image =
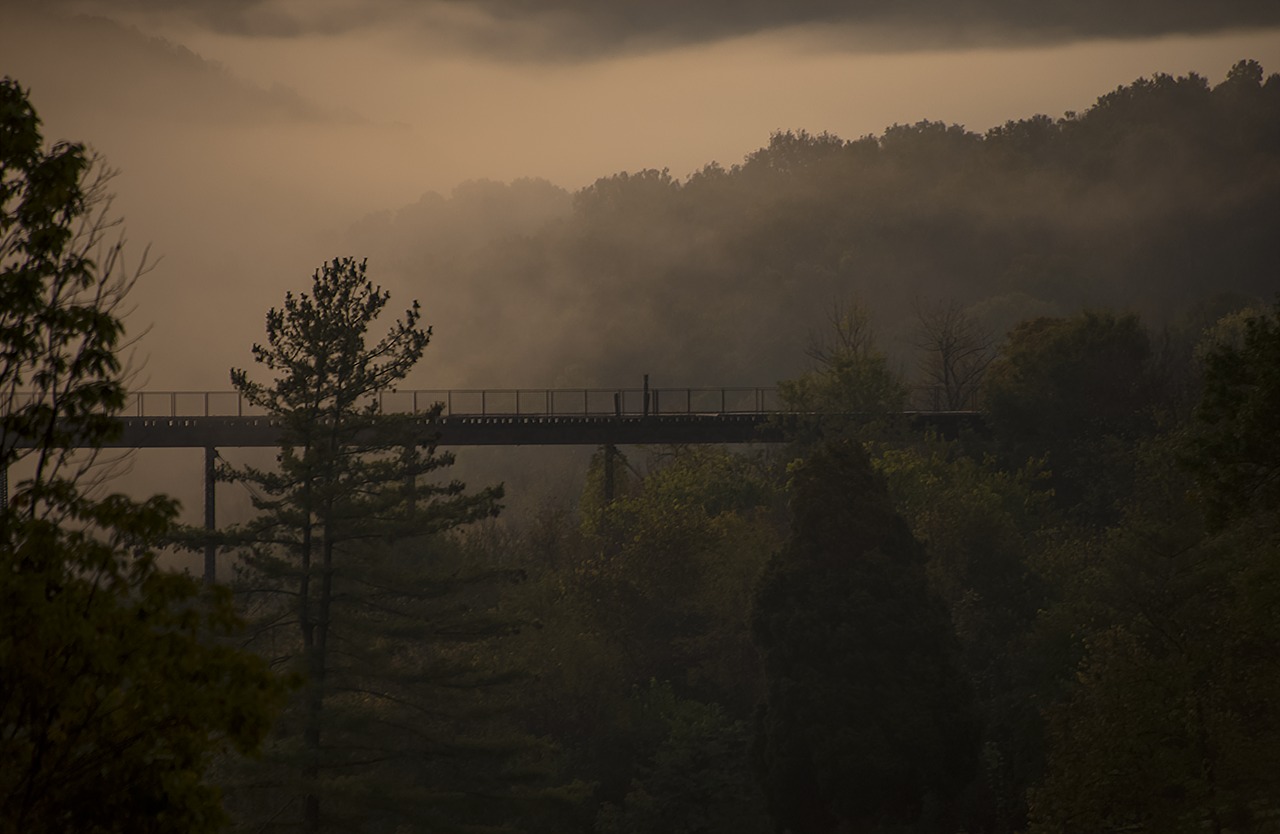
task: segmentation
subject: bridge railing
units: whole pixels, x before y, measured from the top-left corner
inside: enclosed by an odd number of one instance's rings
[[[380,409],[389,413],[427,413],[439,403],[442,416],[626,416],[692,414],[750,414],[782,411],[776,387],[689,388],[644,388],[446,389],[389,390],[378,395]],[[236,416],[265,416],[265,411],[250,404],[237,391],[144,391],[131,393],[121,416],[165,418]]]
[[[440,404],[442,416],[534,416],[579,417],[703,414],[768,414],[786,411],[776,387],[665,388],[423,389],[382,392],[377,398],[383,412],[425,414]],[[216,417],[265,417],[265,411],[250,404],[237,391],[141,391],[131,393],[120,416],[152,418]],[[935,412],[954,410],[940,388],[921,386],[911,390],[908,407],[912,411]],[[966,397],[961,410],[979,410],[976,397]]]

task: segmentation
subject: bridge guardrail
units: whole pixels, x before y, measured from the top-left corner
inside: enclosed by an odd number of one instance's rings
[[[417,389],[384,391],[378,396],[380,411],[417,414],[428,412],[439,402],[444,417],[533,416],[558,417],[636,417],[652,414],[762,414],[786,412],[777,388],[577,388]],[[252,407],[237,391],[133,391],[125,402],[121,417],[268,417],[264,409]],[[908,409],[919,412],[978,411],[977,397],[966,397],[962,408],[948,407],[946,394],[936,386],[918,386],[910,390]]]
[[[651,388],[646,392],[643,388],[443,389],[422,389],[387,391],[377,396],[381,410],[390,413],[425,413],[440,403],[442,416],[625,416],[704,413],[753,414],[782,411],[776,387],[688,388]],[[265,416],[265,410],[253,407],[236,391],[144,391],[131,393],[121,416],[133,417],[179,418],[184,417]]]
[[[414,389],[382,392],[377,398],[383,412],[424,414],[440,403],[442,416],[528,416],[581,417],[698,414],[764,414],[784,412],[777,387],[688,387],[680,388],[658,388],[424,389]],[[240,393],[233,391],[141,391],[130,393],[121,417],[162,418],[267,416],[265,411],[246,402]],[[948,406],[948,399],[938,387],[922,386],[911,389],[909,407],[914,411],[935,412],[958,410]],[[976,398],[967,397],[963,410],[977,410]]]

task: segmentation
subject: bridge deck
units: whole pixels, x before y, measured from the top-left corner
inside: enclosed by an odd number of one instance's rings
[[[774,443],[786,441],[789,428],[818,419],[815,415],[762,413],[754,414],[694,414],[643,416],[462,415],[421,421],[423,438],[442,446],[535,445],[641,445]],[[120,448],[242,447],[268,447],[281,445],[282,428],[278,421],[262,417],[177,417],[173,418],[124,418],[122,435],[108,446]],[[915,412],[902,415],[914,426],[933,428],[944,436],[954,436],[963,428],[981,429],[981,415],[974,412]]]
[[[421,421],[422,437],[442,446],[654,444],[767,442],[780,432],[769,430],[767,415],[686,415],[655,417],[548,416],[536,415],[485,415],[457,416]],[[280,421],[258,417],[187,417],[183,418],[124,418],[122,436],[110,446],[126,448],[190,447],[264,447],[281,445],[282,430]]]
[[[486,389],[397,391],[378,396],[381,411],[414,415],[421,422],[423,438],[444,446],[523,445],[593,445],[774,443],[786,440],[787,428],[824,418],[784,411],[775,388],[641,388],[633,389]],[[135,392],[121,414],[122,435],[109,446],[120,448],[262,447],[280,446],[283,425],[265,414],[256,414],[237,392]],[[945,436],[955,436],[963,427],[982,430],[982,416],[976,411],[940,411],[937,392],[923,388],[912,396],[916,409],[902,415],[915,426],[932,428]]]

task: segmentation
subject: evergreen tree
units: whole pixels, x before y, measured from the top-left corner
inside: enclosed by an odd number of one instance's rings
[[[390,297],[366,278],[366,263],[347,258],[328,262],[314,274],[311,295],[286,295],[284,307],[267,315],[267,344],[253,346],[255,360],[277,375],[269,385],[250,380],[245,370],[233,370],[231,380],[247,401],[281,421],[284,442],[275,471],[248,467],[223,473],[253,486],[258,517],[231,532],[228,541],[246,546],[241,587],[255,623],[252,643],[275,661],[296,667],[305,680],[300,700],[288,712],[272,752],[277,769],[268,768],[252,783],[270,790],[240,792],[243,813],[280,814],[296,802],[305,832],[349,827],[355,818],[400,825],[407,817],[422,822],[439,813],[445,800],[467,801],[459,780],[432,782],[431,763],[458,755],[456,697],[443,696],[441,687],[468,692],[493,677],[477,659],[475,646],[508,627],[484,615],[497,605],[492,597],[464,587],[457,545],[444,535],[462,525],[496,514],[501,487],[466,493],[461,482],[429,483],[424,477],[452,463],[451,455],[434,453],[430,422],[439,409],[424,416],[382,413],[377,396],[403,379],[424,352],[431,330],[420,328],[417,302],[375,344],[368,343],[368,332]],[[466,768],[450,764],[458,778]],[[486,744],[496,755],[502,745]]]
[[[1026,789],[1038,775],[1043,754],[1038,672],[1047,660],[1029,646],[1037,613],[1046,604],[1045,582],[1029,565],[1047,532],[1051,496],[1044,490],[1045,476],[1035,460],[1016,472],[999,471],[993,459],[976,460],[963,454],[960,443],[935,441],[881,450],[873,465],[885,476],[895,508],[904,516],[929,557],[925,570],[930,585],[948,608],[981,722],[983,779],[971,803],[966,831],[1013,832],[1026,828]]]
[[[977,736],[969,692],[959,667],[958,648],[942,603],[927,590],[923,553],[903,520],[892,510],[884,485],[857,444],[839,443],[820,448],[794,470],[792,539],[767,568],[755,605],[752,627],[763,657],[767,696],[758,716],[755,755],[771,811],[780,828],[800,834],[846,830],[908,831],[931,824],[940,830],[975,768]]]
[[[748,756],[749,732],[746,722],[733,721],[718,704],[678,698],[671,685],[651,681],[647,690],[635,689],[632,700],[641,724],[655,726],[658,740],[631,782],[622,803],[604,803],[596,819],[596,831],[600,834],[722,834],[764,834],[771,828],[758,785],[752,777]]]

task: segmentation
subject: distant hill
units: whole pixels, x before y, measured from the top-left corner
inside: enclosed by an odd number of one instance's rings
[[[472,186],[397,213],[370,218],[350,232],[352,251],[377,255],[414,280],[438,336],[431,361],[459,370],[451,383],[603,385],[660,372],[662,384],[763,383],[793,375],[804,367],[803,346],[834,300],[855,295],[872,308],[886,350],[907,368],[915,305],[955,299],[999,330],[1027,316],[1101,306],[1137,311],[1153,325],[1174,320],[1205,299],[1226,292],[1269,299],[1280,287],[1280,82],[1254,61],[1240,61],[1216,87],[1197,75],[1142,78],[1100,97],[1089,110],[1057,119],[1034,115],[979,134],[928,120],[852,140],[800,131],[781,133],[732,168],[711,165],[683,180],[652,170],[609,175],[571,197],[547,183]]]

